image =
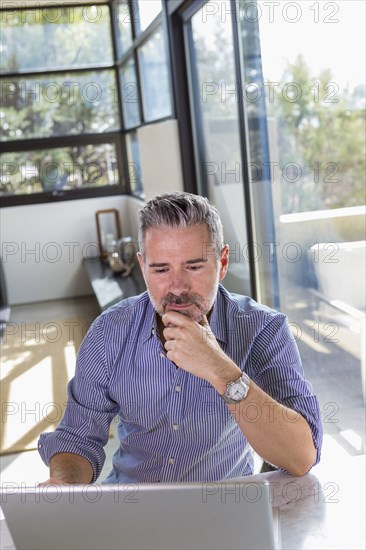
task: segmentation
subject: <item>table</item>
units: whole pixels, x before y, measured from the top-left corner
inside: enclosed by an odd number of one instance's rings
[[[132,272],[128,277],[124,277],[120,274],[114,273],[107,263],[102,262],[99,257],[94,258],[87,258],[82,261],[85,268],[101,311],[103,311],[121,300],[141,293],[145,291],[146,287],[139,265],[135,265]]]
[[[281,549],[286,550],[322,550],[329,549],[356,550],[365,548],[365,517],[364,480],[361,472],[358,485],[350,482],[349,472],[338,472],[337,481],[332,481],[334,475],[327,479],[310,473],[302,477],[293,477],[279,471],[265,473],[245,477],[245,481],[256,481],[266,479],[270,484],[270,490],[272,506],[279,509],[279,527],[281,542]],[[15,548],[4,519],[1,523],[1,538],[3,550],[14,550]]]
[[[267,479],[271,484],[272,505],[279,508],[281,550],[358,550],[365,550],[365,505],[364,476],[361,470],[357,484],[352,483],[353,476],[348,472],[339,472],[339,475],[319,476],[310,473],[302,477],[293,477],[282,472],[278,471],[250,476],[247,480]]]

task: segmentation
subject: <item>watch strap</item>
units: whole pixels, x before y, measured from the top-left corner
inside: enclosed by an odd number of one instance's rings
[[[224,394],[221,396],[224,401],[229,404],[235,404],[244,400],[248,394],[249,388],[250,379],[248,375],[244,372],[242,372],[241,376],[237,379],[233,381],[228,383],[227,388]],[[244,387],[244,392],[241,398],[237,400],[230,397],[229,392],[230,388],[234,385],[236,385],[239,384]]]

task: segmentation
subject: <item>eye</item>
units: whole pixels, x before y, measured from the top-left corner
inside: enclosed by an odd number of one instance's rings
[[[156,268],[155,270],[154,268],[154,273],[159,274],[159,273],[163,273],[167,272],[167,268]]]
[[[188,266],[187,266],[189,270],[193,271],[197,271],[203,268],[203,265],[190,265]]]

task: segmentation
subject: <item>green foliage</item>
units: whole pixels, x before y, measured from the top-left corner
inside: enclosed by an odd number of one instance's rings
[[[27,151],[19,153],[7,153],[1,155],[0,193],[5,194],[28,194],[46,191],[76,189],[81,187],[91,187],[117,184],[119,180],[116,165],[116,155],[115,146],[108,144],[77,146],[34,151]]]
[[[60,7],[44,9],[33,9],[18,11],[1,11],[0,16],[2,25],[1,44],[1,68],[3,72],[42,71],[47,74],[30,76],[22,75],[1,78],[1,93],[0,124],[2,142],[46,137],[94,134],[102,133],[119,129],[119,117],[116,90],[115,72],[109,69],[93,70],[93,66],[110,65],[113,61],[109,11],[107,6],[84,7],[74,6]],[[61,189],[118,184],[115,146],[105,143],[98,145],[86,145],[9,153],[1,155],[0,193],[26,194]],[[68,72],[68,68],[83,69],[77,72]],[[55,73],[53,69],[66,69],[62,72]]]
[[[289,87],[287,93],[283,93],[283,89],[274,88],[275,92],[273,102],[268,104],[268,114],[276,119],[279,160],[281,167],[295,162],[301,167],[302,177],[295,183],[283,182],[281,189],[282,212],[286,213],[311,210],[355,206],[365,204],[365,109],[360,100],[363,91],[359,87],[352,91],[348,89],[339,90],[330,70],[324,70],[317,76],[312,74],[303,57],[299,55],[293,64],[289,64],[281,79],[281,83],[296,83],[302,96],[291,98]]]
[[[62,8],[58,7],[49,7],[44,10],[30,9],[17,12],[13,11],[2,11],[0,15],[2,27],[1,38],[1,47],[2,53],[0,66],[2,71],[34,70],[39,69],[43,70],[74,66],[97,65],[104,63],[111,63],[113,59],[109,13],[107,6],[96,6],[93,14],[93,6],[85,7],[70,6]]]

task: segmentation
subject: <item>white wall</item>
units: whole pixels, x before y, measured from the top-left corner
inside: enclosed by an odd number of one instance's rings
[[[123,235],[130,235],[130,222],[128,208],[128,198],[124,195],[107,197],[12,207],[1,209],[1,253],[3,261],[10,305],[66,298],[91,294],[92,290],[82,265],[83,257],[96,255],[97,238],[95,216],[97,210],[112,208],[119,209]]]
[[[140,151],[140,157],[144,191],[146,200],[150,200],[154,195],[174,191],[183,191],[183,181],[178,124],[177,120],[166,120],[166,121],[155,123],[138,128],[137,133]]]

